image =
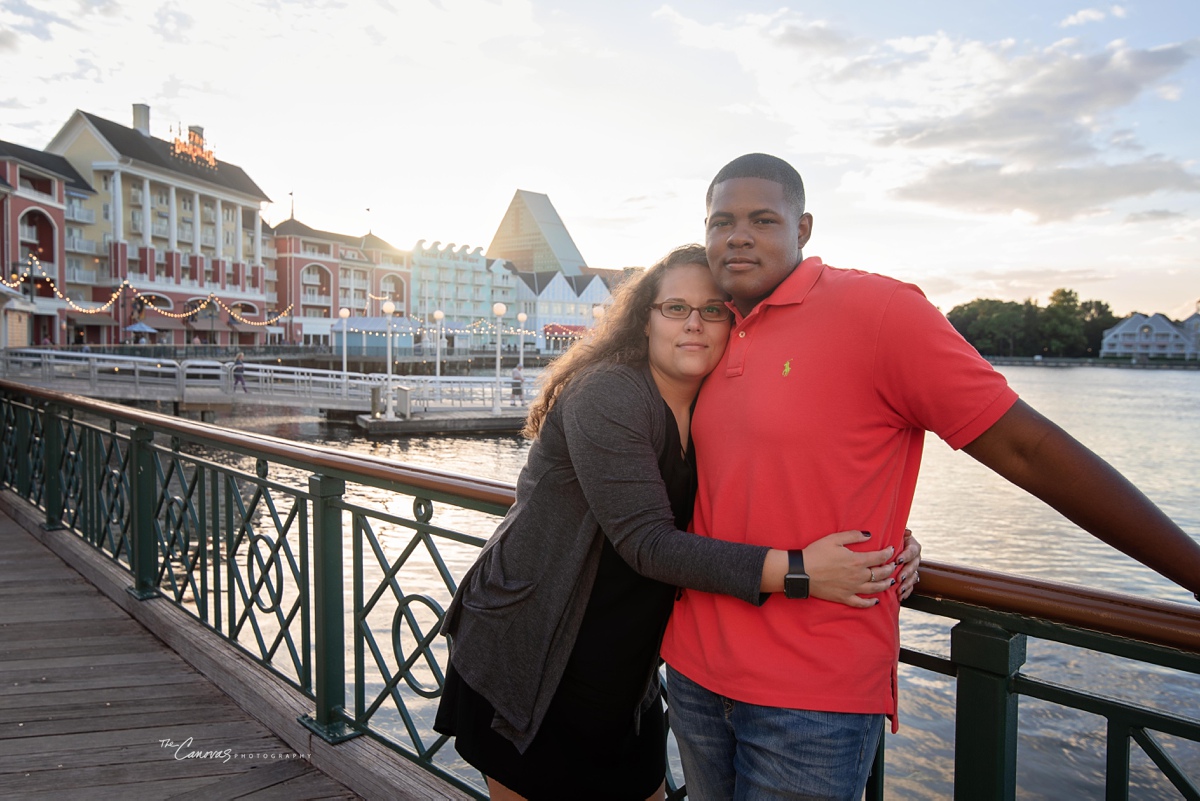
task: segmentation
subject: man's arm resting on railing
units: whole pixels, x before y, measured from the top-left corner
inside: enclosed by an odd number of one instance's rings
[[[1088,532],[1193,592],[1200,601],[1200,546],[1113,467],[1023,401],[1018,401],[1002,418],[962,450],[1007,479],[1041,499]]]

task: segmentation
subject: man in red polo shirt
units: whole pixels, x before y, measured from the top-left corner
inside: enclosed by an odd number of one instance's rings
[[[672,727],[679,743],[690,798],[861,798],[885,715],[895,720],[899,599],[885,592],[877,605],[860,610],[808,597],[801,550],[826,532],[857,529],[874,533],[868,547],[900,549],[927,429],[1045,501],[1084,529],[1195,592],[1200,589],[1200,547],[1114,469],[1024,403],[914,286],[869,273],[833,268],[801,253],[813,230],[799,173],[779,158],[754,153],[731,162],[715,178],[708,192],[706,250],[718,284],[731,295],[736,316],[726,353],[702,389],[692,423],[700,474],[693,526],[699,534],[745,532],[744,541],[792,550],[788,593],[757,607],[729,598],[685,589],[675,607],[661,651],[668,664]]]

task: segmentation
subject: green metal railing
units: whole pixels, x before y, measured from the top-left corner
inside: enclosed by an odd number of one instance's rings
[[[400,465],[382,459],[231,430],[0,380],[0,485],[44,511],[46,528],[67,528],[129,571],[136,598],[166,597],[312,700],[305,724],[331,743],[365,734],[481,799],[483,790],[463,779],[457,757],[431,726],[447,655],[437,629],[459,578],[513,498],[512,485]],[[926,562],[919,591],[906,606],[953,621],[949,655],[902,650],[902,663],[957,681],[954,792],[959,799],[1010,799],[1016,797],[1018,709],[1021,695],[1097,715],[1107,722],[1106,798],[1123,799],[1129,795],[1131,744],[1136,743],[1184,798],[1200,799],[1197,786],[1159,741],[1161,734],[1200,743],[1199,720],[1022,675],[1027,638],[1037,638],[1200,675],[1200,612],[1183,606]],[[885,756],[881,747],[867,797],[883,799]],[[671,779],[671,798],[685,795]]]

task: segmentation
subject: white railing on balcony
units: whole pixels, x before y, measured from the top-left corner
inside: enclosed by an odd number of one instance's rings
[[[277,250],[274,245],[270,245],[264,244],[261,248],[262,255],[265,257],[269,257],[273,258],[277,256]]]
[[[193,230],[191,226],[182,226],[177,229],[177,241],[184,243],[193,243]]]
[[[86,223],[95,223],[96,214],[94,210],[88,209],[78,205],[70,204],[65,207],[65,217],[67,221]]]
[[[35,242],[38,241],[37,232],[36,228],[32,226],[20,225],[19,228],[19,235],[21,240],[26,241],[31,241]]]
[[[265,280],[273,281],[277,280],[277,271],[273,269],[265,269],[264,272]]]
[[[154,221],[152,225],[152,234],[157,237],[164,238],[169,238],[169,223],[165,221]]]
[[[302,297],[303,302],[309,304],[329,305],[331,301],[331,296],[315,293],[305,292]]]
[[[80,237],[68,236],[65,239],[65,248],[69,251],[92,254],[97,253],[97,242]]]
[[[269,291],[265,293],[266,301],[273,302],[278,302],[278,293],[274,291]]]
[[[97,283],[99,277],[97,271],[78,268],[67,267],[65,277],[67,282],[93,284]],[[104,274],[104,280],[107,280],[107,274]]]
[[[216,240],[214,232],[202,232],[201,241],[201,245],[209,247],[215,247]]]
[[[143,196],[141,190],[133,187],[130,192],[130,200],[132,205],[141,205],[143,202]]]
[[[141,233],[143,229],[142,223],[142,219],[140,215],[135,215],[131,217],[130,224],[130,229],[132,233]]]
[[[308,285],[319,285],[321,282],[321,277],[310,273],[302,274],[302,283]]]

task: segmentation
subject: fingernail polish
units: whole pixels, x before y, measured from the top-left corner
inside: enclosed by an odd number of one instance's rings
[[[897,565],[904,565],[906,560],[902,557],[901,557],[897,559]]]
[[[892,586],[896,584],[896,579],[894,578],[892,578],[890,582],[889,586]]]
[[[871,532],[863,529],[862,534],[865,538],[870,538],[871,536]]]

